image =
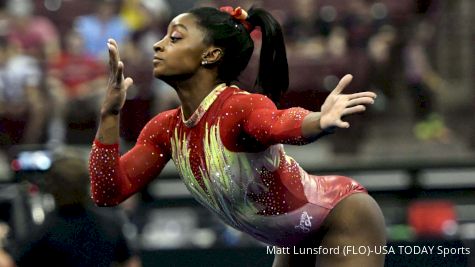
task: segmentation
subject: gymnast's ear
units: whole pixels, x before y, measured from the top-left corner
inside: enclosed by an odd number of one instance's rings
[[[212,46],[206,50],[202,55],[202,62],[206,62],[208,64],[214,64],[220,61],[224,54],[223,50],[221,48]]]

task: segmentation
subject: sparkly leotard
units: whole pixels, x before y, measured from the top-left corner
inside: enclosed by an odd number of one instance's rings
[[[344,176],[315,176],[307,174],[294,159],[286,155],[282,144],[293,144],[298,145],[310,142],[302,136],[301,127],[303,119],[310,111],[300,108],[278,110],[271,100],[262,95],[248,93],[234,86],[228,87],[224,84],[216,87],[202,102],[199,107],[187,121],[183,116],[181,108],[164,112],[156,116],[144,127],[134,147],[120,158],[117,145],[105,145],[95,139],[90,159],[90,167],[92,195],[96,203],[103,206],[115,205],[141,189],[158,175],[169,159],[173,160],[180,176],[194,198],[230,225],[253,236],[266,243],[281,246],[295,245],[319,228],[330,211],[341,199],[355,192],[366,192],[364,188],[356,182]]]

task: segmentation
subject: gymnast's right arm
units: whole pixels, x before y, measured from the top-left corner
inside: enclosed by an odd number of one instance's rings
[[[111,39],[108,43],[109,53],[110,75],[108,87],[105,99],[101,109],[101,118],[90,156],[89,170],[91,179],[92,198],[98,206],[112,206],[118,204],[133,194],[139,191],[148,183],[159,174],[169,159],[170,155],[166,140],[165,126],[170,116],[170,112],[160,114],[149,122],[142,131],[135,146],[123,156],[119,156],[119,114],[124,104],[127,89],[134,82],[129,78],[124,79],[123,70],[124,66],[119,57],[117,45],[115,41]]]
[[[118,204],[133,194],[141,190],[152,180],[157,177],[171,157],[171,152],[167,129],[170,119],[174,114],[174,110],[161,113],[151,120],[142,130],[135,146],[121,157],[119,154],[119,146],[117,143],[111,144],[105,144],[96,138],[92,147],[89,162],[89,171],[91,179],[91,191],[94,202],[99,206],[113,206]]]

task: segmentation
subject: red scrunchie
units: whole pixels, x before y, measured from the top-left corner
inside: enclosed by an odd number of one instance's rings
[[[246,11],[240,7],[234,8],[230,6],[224,6],[219,8],[220,11],[225,12],[229,14],[236,20],[240,22],[245,27],[248,32],[250,32],[254,29],[253,25],[246,20],[248,16],[248,15],[247,11]]]

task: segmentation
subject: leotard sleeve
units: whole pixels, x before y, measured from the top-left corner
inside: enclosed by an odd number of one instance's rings
[[[279,110],[271,100],[264,95],[256,94],[243,94],[233,99],[237,103],[233,104],[245,114],[242,120],[243,128],[246,133],[254,138],[260,143],[266,146],[280,143],[284,144],[301,145],[309,143],[313,140],[305,138],[302,134],[302,123],[304,119],[311,111],[298,107]]]
[[[172,116],[171,111],[167,111],[158,115],[149,122],[142,130],[134,147],[124,155],[120,157],[118,144],[102,144],[96,139],[93,144],[89,161],[89,171],[91,179],[91,187],[92,197],[97,206],[113,206],[118,204],[133,194],[139,191],[158,175],[171,157],[168,134],[170,116]]]

